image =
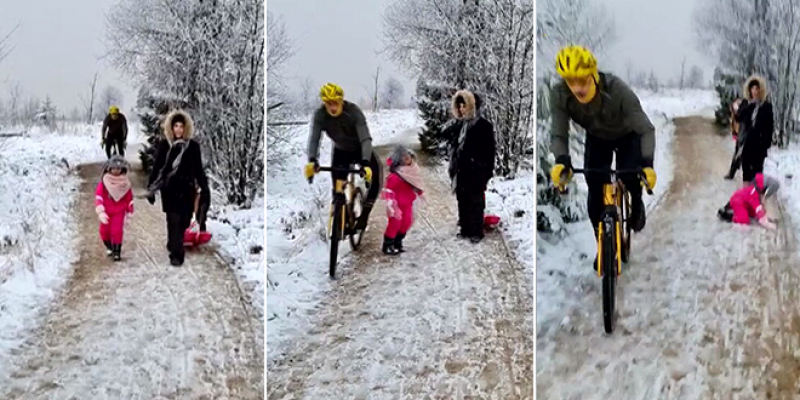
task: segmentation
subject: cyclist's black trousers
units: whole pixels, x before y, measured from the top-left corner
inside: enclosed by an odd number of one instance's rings
[[[107,137],[105,144],[105,150],[108,158],[110,159],[112,154],[112,149],[116,146],[117,153],[122,156],[126,155],[125,154],[124,140],[120,138],[111,137]]]
[[[587,134],[585,143],[584,168],[591,169],[610,169],[612,165],[612,158],[616,152],[616,165],[614,169],[621,170],[642,168],[641,140],[639,135],[633,133],[615,140],[605,140]],[[588,188],[588,213],[593,226],[596,230],[604,209],[603,194],[603,183],[610,183],[610,176],[606,174],[589,172],[585,176]],[[639,177],[634,174],[620,175],[631,196],[632,204],[641,200],[642,190]]]
[[[367,193],[363,207],[364,212],[367,217],[380,193],[382,180],[382,164],[377,154],[373,151],[370,160],[369,166],[372,170],[372,177],[370,186]],[[349,168],[352,163],[362,163],[361,151],[351,152],[334,148],[332,158],[332,167],[343,168]],[[332,175],[334,186],[335,184],[335,179],[347,180],[347,173],[333,172]]]

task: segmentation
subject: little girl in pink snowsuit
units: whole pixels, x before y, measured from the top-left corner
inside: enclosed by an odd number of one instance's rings
[[[382,248],[383,253],[389,255],[396,255],[404,251],[402,242],[413,223],[413,203],[417,197],[422,195],[423,191],[419,167],[416,162],[414,154],[402,146],[398,146],[387,161],[390,171],[383,191],[388,217],[388,223],[384,235],[384,240]]]
[[[732,196],[728,204],[718,211],[719,218],[726,221],[745,225],[750,224],[751,218],[757,219],[758,223],[769,229],[776,229],[775,224],[769,221],[766,215],[766,210],[763,205],[763,199],[770,197],[777,191],[780,185],[778,181],[761,173],[757,173],[754,180],[749,184],[736,191]]]
[[[120,261],[124,226],[128,214],[133,214],[133,195],[130,181],[127,175],[129,165],[126,160],[119,155],[115,155],[110,158],[104,167],[103,175],[96,189],[95,207],[100,223],[99,230],[100,236],[107,249],[107,255],[113,257],[114,261]]]

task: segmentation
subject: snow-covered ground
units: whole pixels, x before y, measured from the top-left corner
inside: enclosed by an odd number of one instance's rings
[[[318,175],[313,184],[309,185],[302,176],[302,168],[306,161],[305,150],[307,139],[308,125],[293,128],[288,151],[292,156],[284,161],[282,168],[271,164],[268,169],[267,186],[267,242],[269,247],[267,257],[267,308],[266,312],[268,345],[271,350],[295,334],[302,334],[302,328],[308,320],[308,312],[314,308],[323,293],[331,288],[327,270],[328,250],[325,238],[324,227],[330,200],[330,178],[325,174]],[[397,135],[422,125],[416,110],[382,110],[377,113],[365,112],[375,147],[392,142]],[[320,152],[320,164],[327,165],[330,161],[331,147],[330,140],[323,138],[323,145]],[[349,248],[343,245],[340,249],[340,257],[345,257]]]
[[[74,221],[71,209],[80,180],[69,169],[79,163],[103,160],[105,156],[90,129],[79,127],[71,134],[52,134],[36,129],[31,130],[29,137],[0,138],[0,373],[9,351],[24,342],[28,330],[33,327],[37,317],[69,276],[71,264],[77,255],[75,249]]]
[[[3,362],[8,353],[26,340],[28,332],[71,274],[71,266],[77,256],[76,222],[72,209],[80,182],[73,169],[78,164],[102,162],[106,157],[99,140],[100,125],[67,125],[63,132],[52,133],[43,129],[35,128],[27,130],[27,136],[0,138],[0,374],[7,363]],[[229,260],[259,316],[263,319],[264,270],[263,231],[263,199],[255,201],[251,210],[235,210],[229,207],[212,206],[209,228],[215,235],[213,241],[219,245],[221,253]],[[144,140],[136,124],[130,124],[129,146]],[[138,154],[132,151],[126,156],[131,160],[138,159]]]
[[[537,329],[553,325],[552,321],[563,319],[563,311],[573,304],[575,297],[571,294],[580,288],[577,282],[586,275],[596,250],[596,244],[591,227],[586,220],[566,225],[567,234],[563,239],[549,238],[537,233],[536,256],[537,269],[536,280],[536,313]],[[673,177],[673,153],[672,149],[674,126],[670,119],[676,117],[694,115],[713,117],[713,110],[718,104],[717,94],[712,91],[702,90],[666,90],[656,93],[646,90],[636,90],[645,111],[656,128],[655,169],[659,178],[652,197],[645,194],[644,200],[649,210],[663,197]],[[582,178],[578,177],[575,181],[581,194],[585,195],[586,185]],[[578,205],[585,208],[585,197],[581,197]],[[573,156],[581,161],[582,157]],[[575,254],[581,255],[576,259]]]

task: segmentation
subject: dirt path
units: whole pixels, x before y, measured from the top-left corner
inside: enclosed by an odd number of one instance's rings
[[[362,249],[344,262],[335,288],[314,312],[316,325],[288,349],[268,359],[268,399],[495,399],[499,400],[532,399],[533,383],[532,315],[531,280],[524,275],[523,268],[509,257],[499,234],[489,234],[479,246],[455,238],[457,207],[445,173],[422,160],[429,204],[417,210],[415,223],[404,242],[407,252],[391,259],[379,252],[386,221],[383,203],[376,205]],[[387,146],[379,149],[384,160],[391,149]]]
[[[606,337],[602,331],[599,282],[587,289],[581,306],[565,311],[571,321],[560,330],[537,337],[537,396],[548,399],[583,400],[616,398],[633,400],[682,399],[795,399],[798,395],[800,328],[796,242],[788,217],[784,217],[780,206],[771,207],[781,220],[778,233],[755,227],[737,227],[717,221],[716,213],[742,181],[723,181],[730,159],[730,148],[717,133],[710,120],[692,116],[675,120],[675,175],[668,193],[655,213],[648,218],[648,228],[634,239],[632,263],[620,282],[618,329],[612,337]]]
[[[0,399],[263,399],[263,346],[259,332],[263,329],[249,314],[234,276],[226,265],[207,251],[187,253],[187,263],[181,268],[170,267],[165,245],[166,229],[159,202],[152,206],[139,199],[124,241],[122,262],[114,263],[106,257],[97,233],[97,218],[94,212],[94,190],[101,171],[99,164],[80,167],[83,182],[76,211],[79,216],[80,258],[60,300],[47,314],[38,332],[14,357],[11,377],[0,377]],[[135,195],[143,191],[144,178],[135,170],[132,175]]]

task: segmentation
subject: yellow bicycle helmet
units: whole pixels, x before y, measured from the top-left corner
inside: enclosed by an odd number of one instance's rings
[[[597,61],[592,52],[584,47],[573,45],[562,48],[557,55],[556,60],[556,70],[561,77],[566,79],[573,78],[582,78],[590,75],[594,77],[595,81],[599,81],[599,76],[597,66]]]
[[[320,92],[320,97],[323,102],[334,101],[339,101],[343,100],[344,91],[341,87],[333,83],[328,83],[321,87]]]
[[[112,114],[118,114],[119,112],[119,108],[116,106],[111,106],[109,109],[109,113]]]

